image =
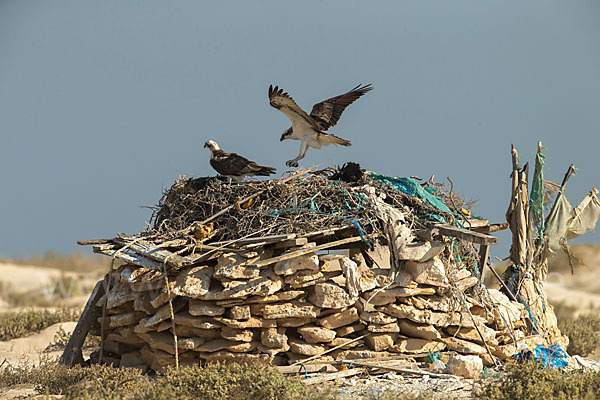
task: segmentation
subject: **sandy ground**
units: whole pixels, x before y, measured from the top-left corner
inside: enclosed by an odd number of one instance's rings
[[[66,322],[54,324],[40,332],[26,337],[14,339],[9,341],[0,341],[0,363],[8,363],[13,366],[26,364],[27,365],[39,365],[41,357],[46,357],[52,359],[59,357],[62,353],[61,351],[55,351],[43,353],[44,349],[52,342],[61,328],[70,334],[76,326],[76,322]]]

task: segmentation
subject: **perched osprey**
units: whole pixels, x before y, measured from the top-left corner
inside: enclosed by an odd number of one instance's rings
[[[292,122],[292,127],[283,132],[280,141],[287,139],[301,140],[300,152],[297,157],[286,162],[286,166],[297,167],[298,161],[305,157],[309,146],[317,149],[330,144],[350,146],[351,141],[323,132],[336,125],[344,110],[357,99],[372,89],[371,84],[363,86],[359,85],[346,93],[323,101],[314,105],[310,115],[300,108],[287,93],[275,86],[270,85],[268,94],[271,106],[283,112]]]
[[[216,142],[210,140],[205,143],[204,147],[209,149],[211,151],[210,164],[219,174],[231,178],[242,178],[246,176],[268,176],[275,173],[277,169],[270,167],[262,166],[243,157],[235,153],[228,153],[223,151]]]

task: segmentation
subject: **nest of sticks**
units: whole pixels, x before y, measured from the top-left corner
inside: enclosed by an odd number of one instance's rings
[[[386,243],[385,228],[377,216],[362,188],[366,185],[372,186],[384,201],[403,212],[409,228],[413,231],[427,228],[431,222],[431,215],[441,216],[453,225],[461,215],[461,209],[472,205],[446,186],[429,180],[421,185],[435,188],[436,195],[451,209],[452,213],[441,211],[417,197],[409,195],[381,180],[356,172],[357,164],[349,163],[342,168],[300,172],[297,178],[233,183],[219,177],[180,178],[164,192],[157,206],[153,207],[153,213],[149,226],[142,236],[152,236],[154,243],[163,242],[178,237],[186,237],[196,244],[221,243],[234,240],[253,232],[261,231],[260,236],[296,233],[301,235],[325,229],[353,225],[361,235]],[[472,244],[457,240],[455,250],[462,259],[476,259],[476,249]],[[210,229],[203,231],[203,221],[211,221]]]

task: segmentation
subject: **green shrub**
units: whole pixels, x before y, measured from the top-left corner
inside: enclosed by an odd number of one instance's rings
[[[600,345],[600,316],[596,313],[590,313],[584,314],[574,317],[577,308],[559,303],[554,305],[555,316],[557,316],[558,326],[562,334],[569,336],[569,345],[566,351],[571,355],[579,355],[586,356],[594,352]]]
[[[298,378],[288,378],[269,365],[256,363],[240,364],[209,364],[205,367],[197,366],[182,367],[178,370],[172,369],[152,377],[136,369],[126,369],[100,365],[88,367],[77,366],[68,368],[56,363],[45,362],[39,367],[6,367],[0,370],[0,389],[23,384],[33,385],[40,394],[63,395],[68,399],[127,399],[131,400],[154,399],[189,399],[218,400],[222,399],[253,400],[263,399],[276,400],[326,399],[333,398],[328,392],[318,394],[306,386]]]
[[[198,398],[210,400],[222,400],[229,399],[244,400],[263,399],[282,400],[311,398],[307,389],[298,379],[287,378],[269,365],[258,363],[230,363],[226,364],[218,363],[210,363],[203,367],[197,366],[185,367],[178,370],[172,369],[167,370],[165,374],[159,377],[157,383],[149,393],[144,394],[145,397],[152,398]]]
[[[8,340],[25,336],[33,332],[38,332],[56,323],[72,321],[77,321],[80,314],[80,310],[64,308],[53,311],[49,310],[39,310],[33,309],[20,312],[14,312],[0,313],[0,340]]]
[[[551,399],[568,400],[596,399],[600,398],[600,374],[593,372],[585,372],[575,371],[567,372],[557,369],[543,367],[536,362],[519,364],[511,362],[506,365],[506,371],[497,379],[491,379],[484,381],[482,386],[476,391],[477,398],[492,400],[511,400],[515,399],[526,400],[547,400]]]

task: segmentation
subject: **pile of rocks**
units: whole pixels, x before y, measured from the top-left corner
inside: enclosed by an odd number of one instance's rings
[[[175,338],[178,362],[183,365],[216,360],[264,360],[280,365],[290,364],[323,354],[319,360],[382,358],[402,356],[425,357],[428,353],[442,350],[480,356],[486,366],[494,363],[491,355],[503,360],[515,353],[519,343],[548,343],[565,340],[560,336],[528,336],[530,326],[529,313],[522,304],[512,301],[499,291],[479,286],[479,279],[462,264],[452,261],[453,240],[439,235],[438,240],[422,240],[415,237],[400,249],[380,245],[368,251],[360,236],[341,237],[340,232],[353,233],[351,228],[328,236],[320,233],[311,236],[255,241],[202,263],[170,270],[166,275],[162,269],[143,266],[132,258],[105,278],[111,289],[95,302],[99,319],[92,333],[103,337],[103,360],[125,367],[133,366],[158,370],[176,363]],[[329,255],[323,248],[337,248]]]

